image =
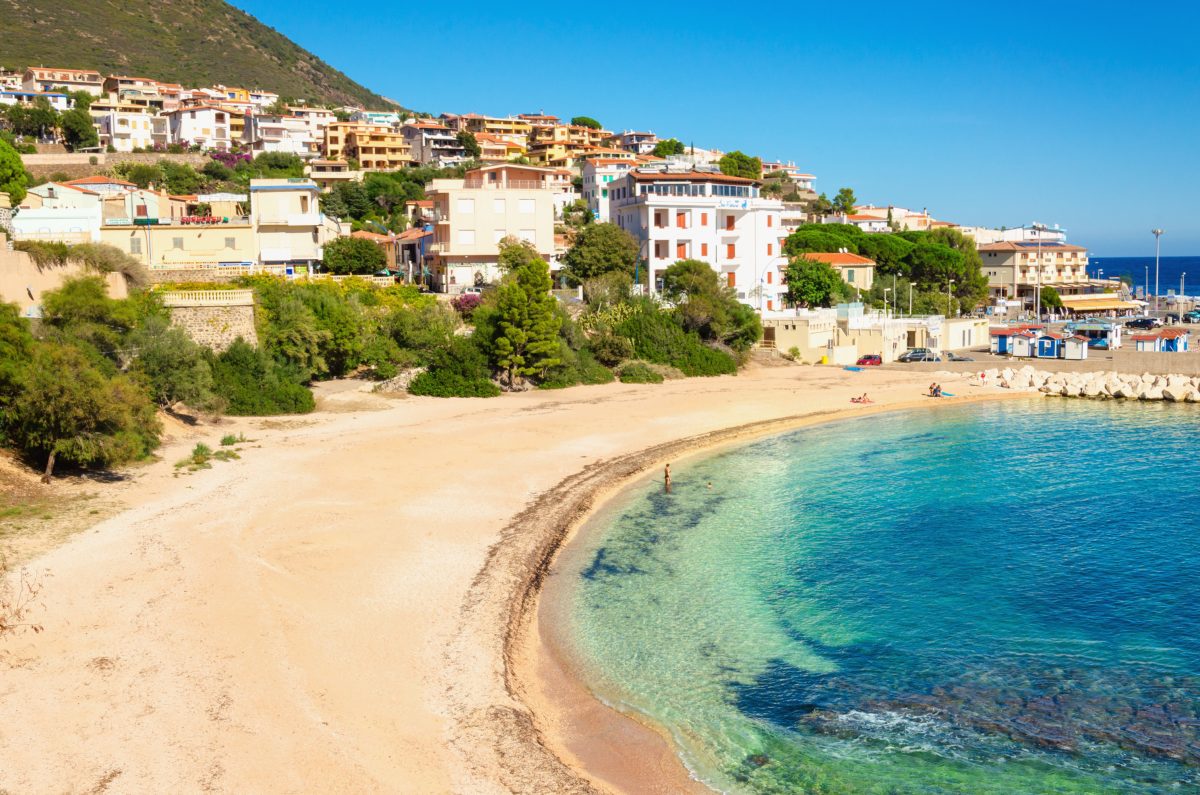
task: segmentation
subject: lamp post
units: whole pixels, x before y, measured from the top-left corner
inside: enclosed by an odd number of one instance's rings
[[[1149,292],[1148,285],[1149,287],[1148,274],[1148,264],[1144,268],[1144,296],[1147,300],[1147,308],[1148,306]]]
[[[915,282],[909,282],[908,309],[908,316],[911,317],[912,313],[913,289],[915,285]]]
[[[955,280],[949,279],[947,286],[947,310],[946,314],[947,320],[950,316],[951,300],[951,287],[955,284]]]
[[[884,288],[885,310],[885,320],[888,316],[888,295],[892,290],[892,288]]]
[[[1155,293],[1155,311],[1159,311],[1159,277],[1160,273],[1159,264],[1160,240],[1162,234],[1164,234],[1164,229],[1157,228],[1152,230],[1156,240],[1156,254],[1155,258],[1156,270]]]
[[[1038,245],[1037,252],[1036,304],[1036,314],[1035,321],[1040,323],[1041,319],[1041,287],[1042,269],[1043,265],[1042,260],[1042,241],[1046,228],[1044,224],[1034,222],[1032,227],[1037,234],[1037,241]]]
[[[1185,293],[1185,282],[1186,272],[1181,272],[1180,283],[1180,290],[1177,305],[1177,312],[1180,316],[1181,320],[1183,311],[1182,306]]]

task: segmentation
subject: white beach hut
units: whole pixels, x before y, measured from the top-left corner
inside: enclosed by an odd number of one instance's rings
[[[1088,352],[1088,338],[1080,336],[1069,336],[1062,340],[1062,344],[1059,350],[1059,354],[1061,358],[1069,360],[1083,360],[1087,358]]]

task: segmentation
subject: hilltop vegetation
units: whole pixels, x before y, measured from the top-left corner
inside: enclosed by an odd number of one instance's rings
[[[332,103],[384,107],[387,101],[250,15],[220,0],[160,0],[154,3],[132,4],[83,0],[0,0],[0,65],[13,69],[39,65],[100,70],[104,74],[135,75],[192,86],[216,84],[270,90],[286,97]]]

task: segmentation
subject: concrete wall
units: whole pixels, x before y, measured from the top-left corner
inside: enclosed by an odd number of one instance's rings
[[[43,293],[58,289],[67,278],[96,274],[76,263],[39,269],[31,257],[23,252],[7,250],[3,235],[0,235],[0,301],[17,304],[23,315],[28,316],[32,308],[40,305]],[[128,296],[128,286],[124,275],[113,273],[105,276],[108,287],[108,295],[113,298],[122,299]]]
[[[99,174],[117,164],[127,162],[156,165],[160,160],[189,164],[199,170],[210,159],[204,154],[128,153],[102,153],[86,154],[64,153],[62,154],[44,154],[22,155],[22,161],[31,174],[36,177],[45,177],[58,172],[66,173],[73,179]],[[91,164],[91,158],[95,158],[97,163]]]
[[[1139,352],[1130,348],[1122,348],[1113,352],[1114,369],[1128,373],[1177,374],[1191,376],[1200,375],[1200,353],[1190,351],[1178,353],[1164,352]]]

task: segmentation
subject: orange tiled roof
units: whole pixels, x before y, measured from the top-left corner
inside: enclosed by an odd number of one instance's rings
[[[853,253],[833,252],[810,252],[803,255],[806,259],[814,261],[823,262],[832,265],[875,265],[874,261],[868,258]]]

